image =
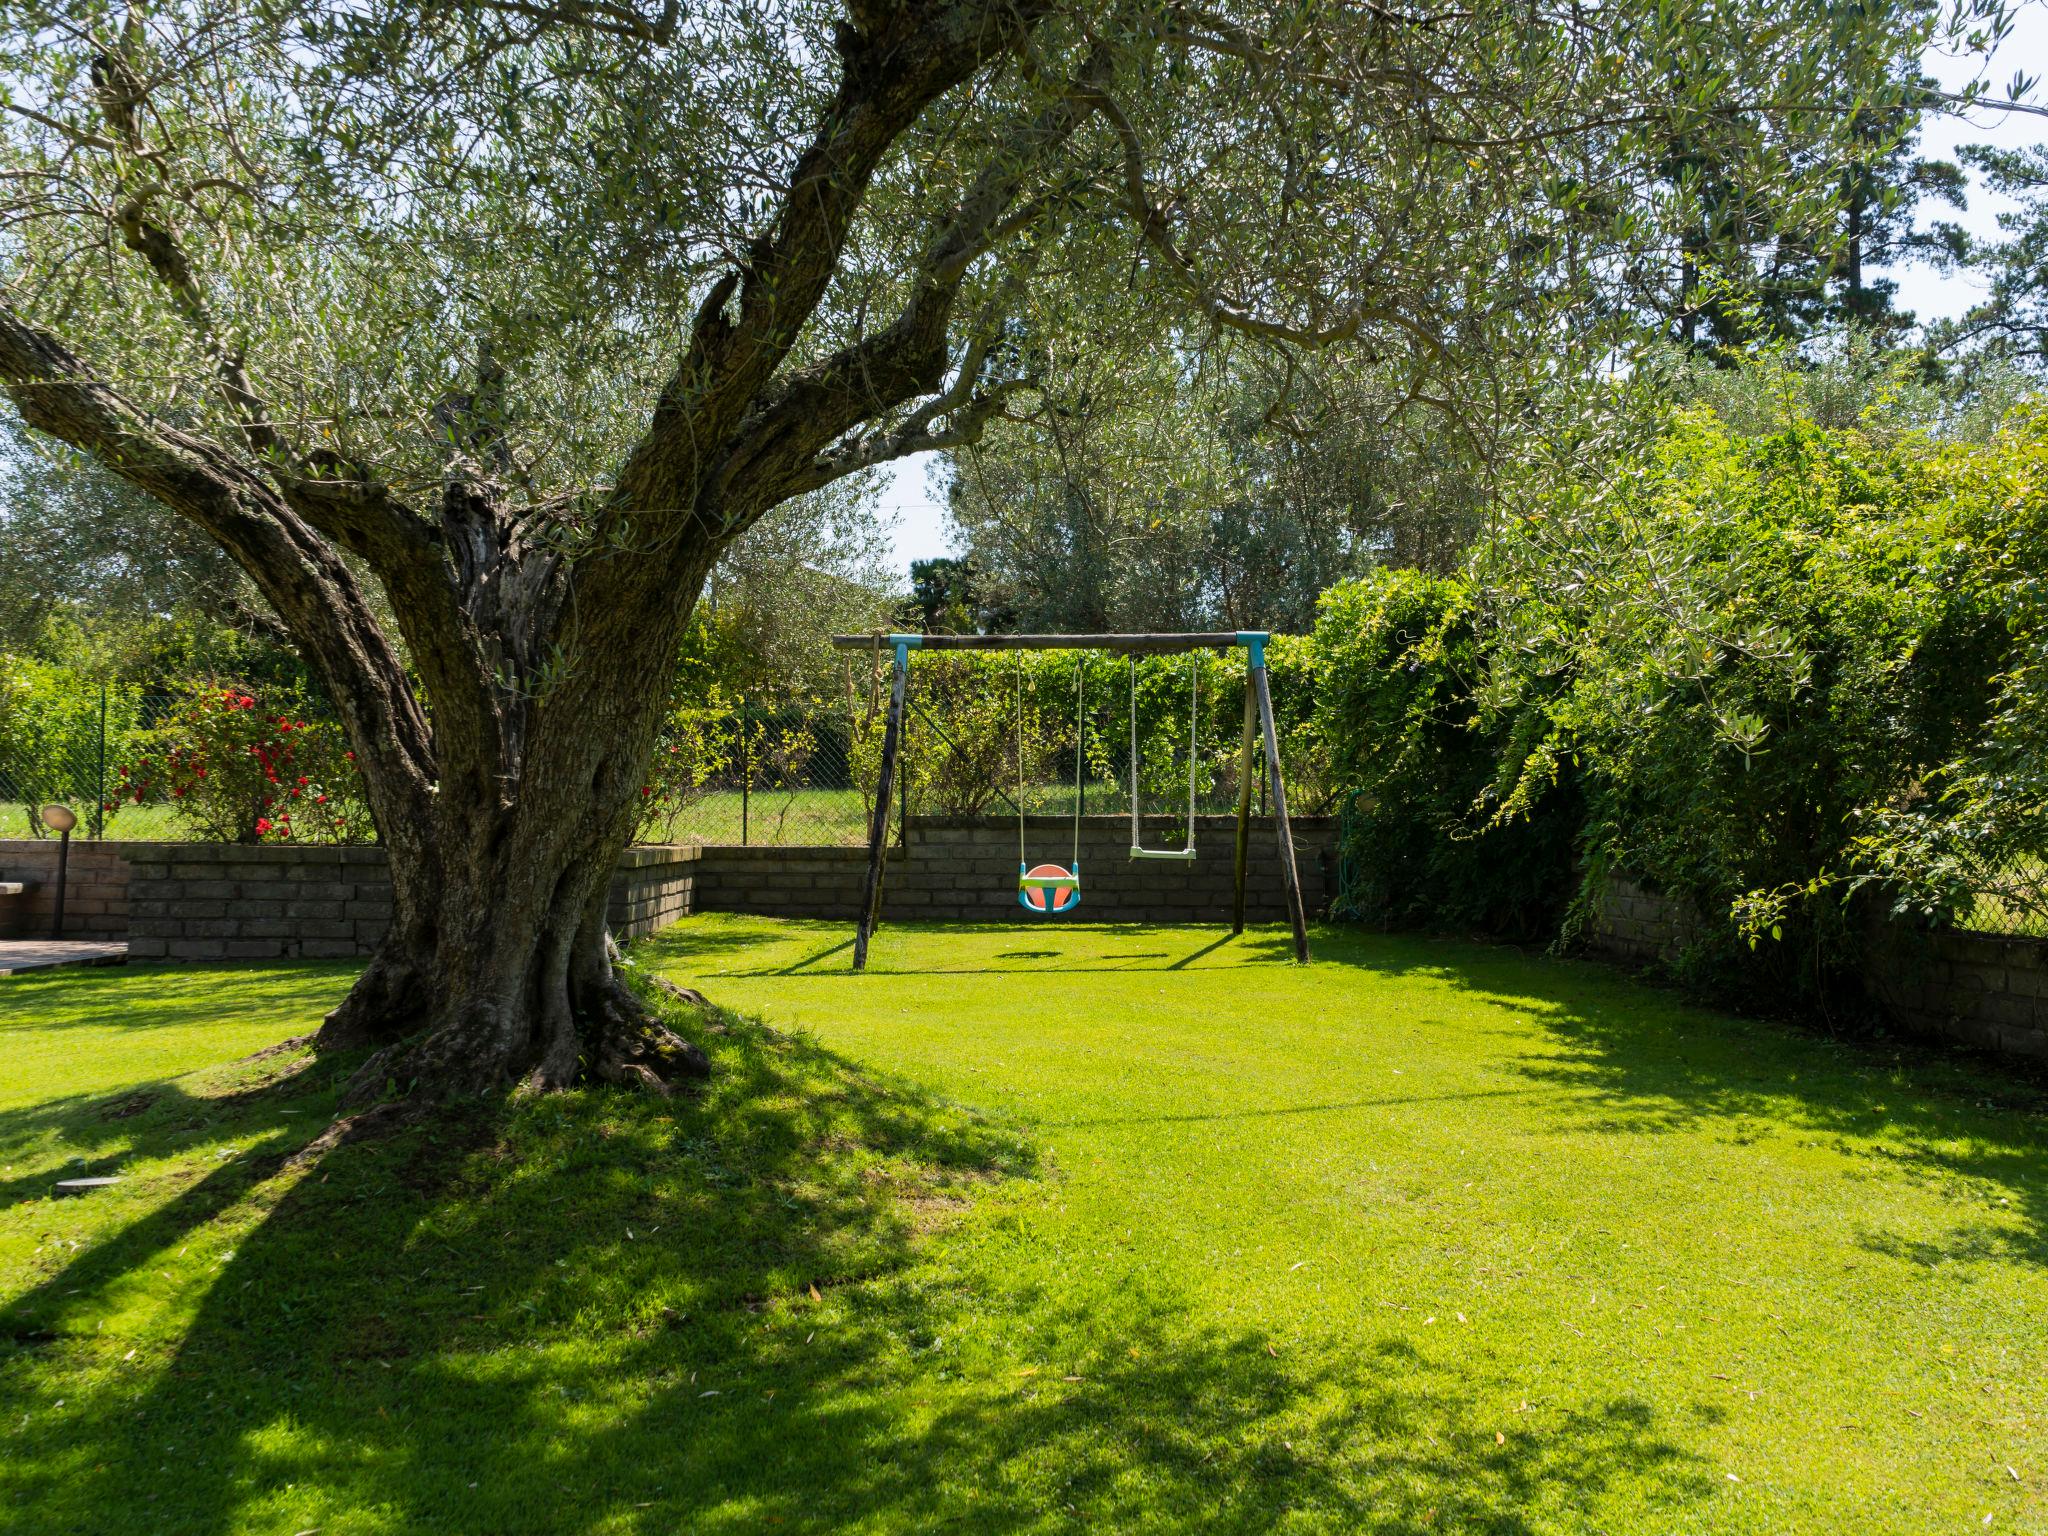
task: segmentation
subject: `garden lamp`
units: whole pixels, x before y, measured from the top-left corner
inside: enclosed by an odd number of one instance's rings
[[[53,941],[61,940],[63,933],[64,909],[68,862],[68,847],[70,835],[77,825],[78,817],[68,806],[53,803],[41,806],[40,817],[46,826],[60,835],[60,842],[53,922],[51,937]]]

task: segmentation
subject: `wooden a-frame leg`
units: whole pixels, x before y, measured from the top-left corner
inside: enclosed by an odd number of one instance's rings
[[[1303,963],[1309,959],[1309,950],[1304,906],[1288,814],[1266,667],[1261,663],[1251,669],[1263,734],[1266,759],[1269,768],[1282,874],[1293,932],[1296,959]]]
[[[1257,705],[1255,688],[1248,668],[1246,679],[1242,737],[1239,768],[1240,784],[1236,817],[1233,913],[1232,934],[1242,934],[1245,924],[1252,789],[1255,767],[1255,734],[1257,727]]]
[[[867,866],[854,946],[853,970],[864,971],[870,939],[879,917],[882,874],[892,807],[892,795],[907,692],[907,658],[899,649],[895,663],[876,794],[871,822]]]

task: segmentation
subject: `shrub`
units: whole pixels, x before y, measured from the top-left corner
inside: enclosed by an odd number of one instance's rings
[[[1569,780],[1523,796],[1512,815],[1501,810],[1503,770],[1528,732],[1528,716],[1482,708],[1478,688],[1489,663],[1472,589],[1458,579],[1399,570],[1378,572],[1324,593],[1313,643],[1317,660],[1315,729],[1329,745],[1332,774],[1354,790],[1344,825],[1345,890],[1343,915],[1382,923],[1477,928],[1514,937],[1553,933],[1570,893],[1578,801]]]
[[[634,837],[635,842],[674,842],[690,811],[715,790],[714,781],[737,765],[740,725],[738,711],[713,686],[704,704],[673,709],[664,721],[642,791],[640,812]]]
[[[329,721],[306,718],[300,700],[264,701],[238,685],[189,684],[168,719],[143,737],[144,751],[116,768],[119,793],[131,803],[164,802],[205,839],[236,843],[280,841],[340,843],[368,840],[372,830],[360,775],[338,727]]]
[[[118,802],[101,800],[102,684],[67,668],[20,655],[0,655],[0,802],[18,802],[28,834],[39,838],[48,834],[37,812],[42,804],[53,801],[70,802],[88,826],[103,825],[118,811]],[[105,689],[106,768],[111,779],[114,762],[136,729],[141,703],[134,687],[111,683]]]
[[[1983,450],[1938,446],[1918,434],[1877,441],[1855,429],[1824,430],[1799,417],[1769,436],[1739,439],[1706,413],[1683,413],[1655,449],[1574,521],[1570,565],[1584,580],[1556,580],[1555,541],[1540,522],[1514,530],[1495,556],[1516,612],[1495,653],[1495,699],[1543,710],[1548,729],[1517,777],[1571,759],[1586,783],[1585,847],[1593,873],[1613,866],[1687,899],[1707,921],[1695,969],[1776,998],[1816,995],[1854,963],[1862,921],[1853,902],[1859,833],[1871,815],[1908,806],[1982,728],[2008,636],[1972,525],[1984,510]]]
[[[2008,888],[2006,907],[2047,917],[2048,763],[2048,412],[2020,411],[1996,436],[1942,442],[1922,431],[1817,425],[1793,391],[1775,429],[1741,437],[1709,411],[1677,411],[1653,443],[1606,470],[1554,486],[1474,556],[1462,581],[1389,571],[1326,593],[1316,636],[1320,719],[1339,777],[1361,791],[1348,824],[1349,887],[1360,912],[1383,920],[1545,928],[1574,884],[1589,896],[1611,870],[1683,899],[1702,919],[1682,969],[1719,991],[1773,1004],[1815,1000],[1853,980],[1870,919],[1882,912],[1950,922],[1981,900],[1990,873],[2019,870],[2033,884]]]

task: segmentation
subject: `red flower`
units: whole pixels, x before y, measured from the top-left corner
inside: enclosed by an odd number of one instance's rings
[[[259,817],[255,823],[255,830],[260,835],[269,833],[273,827],[273,823],[268,817]]]
[[[353,750],[345,750],[344,755],[345,759],[352,762],[356,759]]]
[[[323,804],[327,804],[328,798],[324,793],[316,796],[316,803]]]

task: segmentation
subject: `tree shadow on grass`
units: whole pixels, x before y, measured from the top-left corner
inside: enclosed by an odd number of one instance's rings
[[[1279,1354],[1263,1336],[1200,1324],[1174,1295],[1124,1297],[1107,1333],[1099,1293],[1049,1294],[1010,1282],[984,1245],[1000,1242],[1001,1213],[1049,1196],[1029,1146],[1002,1127],[761,1026],[729,1019],[708,1039],[719,1073],[703,1097],[666,1103],[606,1090],[479,1108],[383,1141],[342,1142],[301,1172],[283,1161],[318,1125],[336,1090],[326,1069],[218,1102],[168,1084],[131,1121],[136,1149],[172,1146],[196,1118],[247,1147],[0,1310],[6,1509],[22,1530],[193,1533],[300,1529],[489,1532],[834,1530],[861,1521],[882,1529],[1178,1528],[1534,1531],[1614,1490],[1639,1505],[1710,1497],[1713,1479],[1625,1396],[1537,1435],[1489,1419],[1510,1387],[1393,1342],[1368,1358]],[[234,1249],[161,1346],[136,1364],[96,1328],[119,1292],[145,1281],[156,1256],[222,1218],[237,1224]],[[127,1097],[64,1111],[82,1132]],[[28,1115],[0,1123],[0,1140],[32,1129]]]
[[[1596,962],[1529,957],[1511,948],[1461,941],[1342,933],[1318,935],[1322,961],[1433,979],[1539,1025],[1545,1048],[1511,1047],[1501,1065],[1553,1095],[1552,1117],[1569,1128],[1621,1136],[1705,1131],[1736,1141],[1787,1131],[1821,1139],[1884,1174],[1970,1187],[1983,1205],[2004,1201],[2018,1222],[1961,1221],[1939,1244],[1868,1232],[1863,1247],[1926,1265],[1986,1259],[2048,1267],[2048,1094],[1998,1062],[1958,1049],[1893,1037],[1835,1035],[1796,1022],[1736,1016],[1698,1005]],[[1522,1033],[1503,1031],[1504,1042],[1527,1041]]]
[[[1136,949],[1084,956],[1070,964],[973,964],[953,967],[898,963],[889,952],[880,930],[868,973],[879,976],[1107,974],[1134,971],[1182,971],[1229,947],[1233,967],[1292,964],[1292,938],[1252,932],[1233,936],[1226,928],[1191,945],[1160,949],[1158,927],[1144,924],[1062,923],[1059,928],[1084,928],[1088,933],[1129,941]],[[648,956],[657,967],[675,967],[708,980],[740,978],[843,978],[850,965],[851,941],[841,924],[787,919],[779,925],[814,940],[797,959],[749,965],[740,958],[761,947],[760,935],[697,925],[679,925],[637,942],[634,952]],[[945,924],[947,933],[1014,940],[1027,933],[1047,931],[1041,923]],[[1019,948],[995,953],[995,961],[1058,961],[1067,952],[1061,949]],[[893,926],[923,933],[936,925],[906,921]]]

